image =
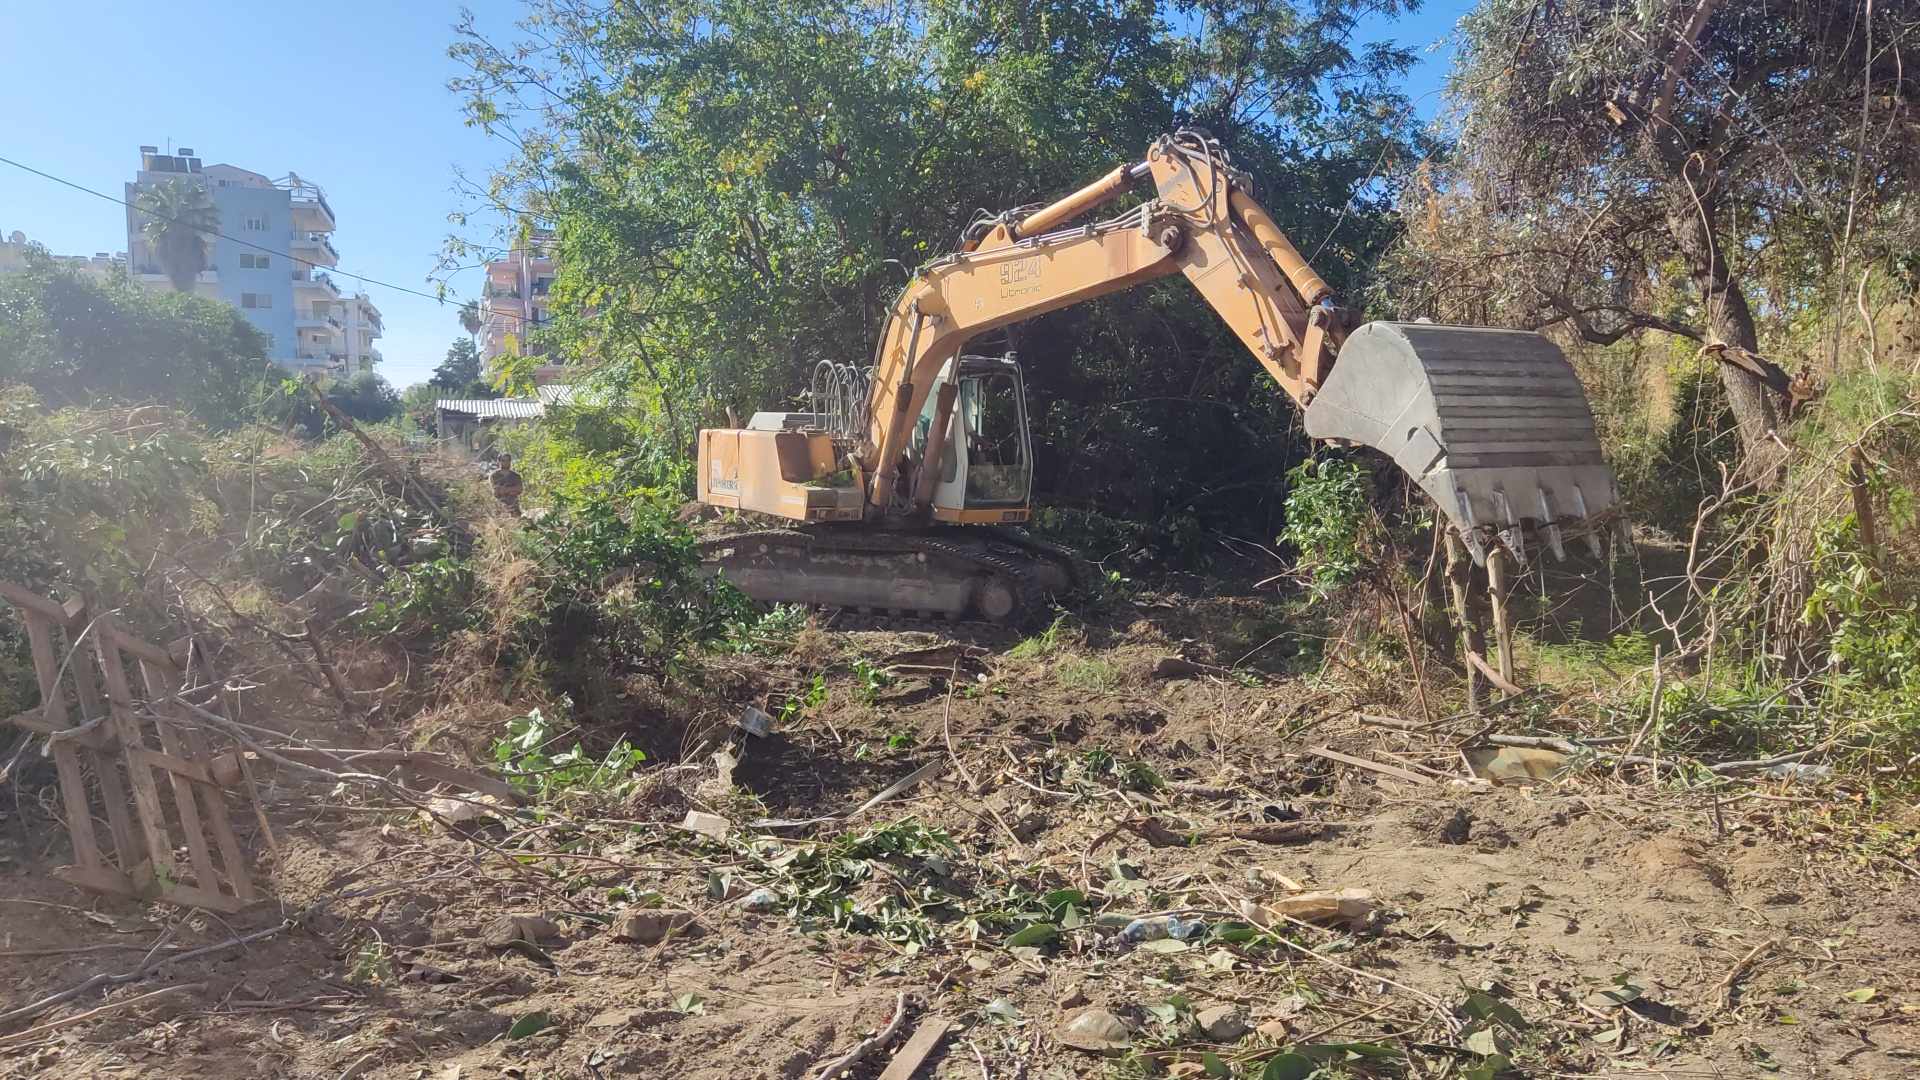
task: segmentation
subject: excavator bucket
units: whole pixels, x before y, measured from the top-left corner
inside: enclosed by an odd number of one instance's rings
[[[1324,384],[1305,411],[1306,432],[1311,437],[1372,446],[1391,457],[1434,501],[1459,532],[1476,562],[1483,563],[1495,537],[1522,563],[1526,558],[1526,530],[1530,525],[1559,559],[1567,537],[1583,536],[1596,557],[1616,499],[1613,475],[1603,460],[1588,402],[1570,363],[1553,343],[1535,333],[1488,328],[1374,321],[1349,334]]]

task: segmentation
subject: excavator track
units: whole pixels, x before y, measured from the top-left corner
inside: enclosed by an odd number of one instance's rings
[[[871,532],[849,527],[823,527],[815,529],[767,529],[708,539],[699,544],[703,563],[759,602],[792,604],[844,612],[854,621],[871,620],[891,628],[946,627],[967,623],[1011,630],[1036,623],[1050,613],[1049,595],[1067,592],[1077,579],[1070,554],[1026,537],[983,528],[930,530],[923,532]]]

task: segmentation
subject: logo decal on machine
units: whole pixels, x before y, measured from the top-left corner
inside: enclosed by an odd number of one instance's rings
[[[1044,269],[1044,258],[1035,255],[1009,261],[1001,264],[999,270],[1000,293],[1003,298],[1014,297],[1038,291],[1040,279]]]

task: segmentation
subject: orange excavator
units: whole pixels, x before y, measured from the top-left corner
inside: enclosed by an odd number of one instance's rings
[[[1018,321],[1175,274],[1184,275],[1286,393],[1303,407],[1308,436],[1385,452],[1432,499],[1478,563],[1497,547],[1524,561],[1529,535],[1563,558],[1566,538],[1583,535],[1595,551],[1616,496],[1584,392],[1560,349],[1536,333],[1424,323],[1373,322],[1359,327],[1255,198],[1251,181],[1204,132],[1185,130],[1157,139],[1144,155],[1050,205],[982,218],[967,230],[960,249],[921,268],[891,308],[869,367],[825,362],[815,370],[808,412],[756,412],[745,428],[702,430],[698,446],[698,496],[707,505],[786,519],[776,526],[704,542],[704,560],[757,601],[1014,623],[1042,613],[1048,596],[1075,585],[1074,556],[1017,528],[1031,515],[1032,458],[1022,371],[1013,358],[969,354],[968,342]],[[1151,196],[1113,217],[1082,223],[1097,209],[1151,183]]]

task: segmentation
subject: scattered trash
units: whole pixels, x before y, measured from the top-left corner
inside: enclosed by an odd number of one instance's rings
[[[741,902],[740,907],[747,912],[760,913],[766,913],[774,911],[779,905],[779,897],[773,890],[763,887],[752,890]]]
[[[725,747],[713,753],[712,758],[716,771],[714,783],[723,792],[731,791],[733,784],[733,774],[738,765],[738,759]]]
[[[1785,779],[1791,782],[1800,782],[1815,783],[1828,779],[1832,774],[1832,766],[1810,764],[1795,762],[1784,762],[1772,766],[1764,770],[1764,775],[1775,778]]]
[[[1127,1024],[1115,1014],[1100,1008],[1084,1008],[1075,1013],[1063,1024],[1056,1037],[1062,1045],[1087,1052],[1103,1054],[1118,1054],[1131,1048],[1131,1032]]]
[[[1296,893],[1305,891],[1306,887],[1295,879],[1268,868],[1253,866],[1246,869],[1245,876],[1248,882],[1264,890],[1281,889]]]
[[[1359,926],[1367,922],[1378,907],[1370,891],[1363,889],[1314,891],[1278,898],[1266,906],[1246,900],[1241,902],[1241,913],[1255,925],[1266,929],[1280,916],[1308,923]]]
[[[426,817],[456,825],[494,818],[499,805],[497,801],[488,796],[469,792],[454,796],[435,797],[428,802],[425,812]]]
[[[685,831],[717,840],[724,840],[730,828],[730,822],[723,816],[697,811],[688,811],[684,820],[677,827]]]
[[[758,707],[748,704],[737,721],[737,726],[751,736],[762,738],[768,737],[772,733],[773,717]]]
[[[1221,1005],[1202,1010],[1194,1015],[1195,1023],[1207,1038],[1217,1043],[1229,1043],[1237,1041],[1247,1033],[1249,1028],[1245,1015],[1239,1008],[1231,1005]]]
[[[686,910],[629,908],[621,912],[616,918],[613,931],[616,939],[644,944],[656,944],[672,933],[677,933],[696,926],[694,916]]]
[[[1530,783],[1550,781],[1565,768],[1570,756],[1559,751],[1518,747],[1483,747],[1463,751],[1476,776],[1497,783]]]
[[[1204,931],[1206,924],[1197,918],[1184,920],[1177,916],[1154,916],[1156,917],[1134,919],[1125,926],[1119,935],[1122,940],[1135,943],[1165,939],[1185,941],[1194,938]]]

